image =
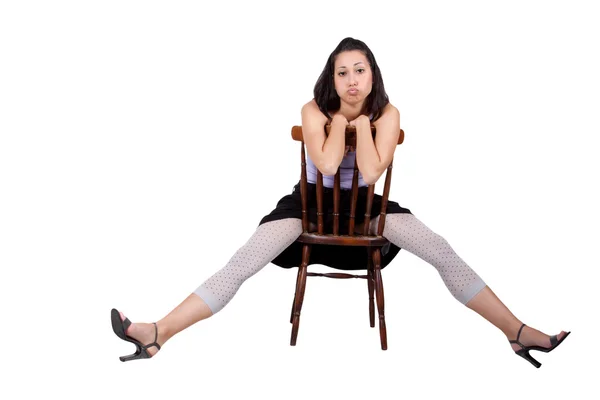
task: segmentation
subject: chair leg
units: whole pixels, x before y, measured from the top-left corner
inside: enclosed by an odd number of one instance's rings
[[[377,303],[379,318],[379,324],[381,344],[382,350],[387,350],[387,336],[385,320],[384,307],[384,293],[381,272],[380,266],[381,260],[381,256],[380,249],[378,248],[373,250],[374,273],[375,281],[375,288]]]
[[[375,319],[374,296],[374,283],[373,264],[372,260],[371,249],[368,248],[367,252],[368,252],[367,280],[368,284],[369,300],[369,315],[370,327],[375,328]]]
[[[290,323],[293,323],[293,319],[295,308],[297,293],[299,292],[300,274],[300,267],[298,270],[297,280],[296,281],[295,292],[292,305],[290,319]]]
[[[293,319],[295,306],[297,290],[297,288],[293,299],[292,307],[291,308],[290,323],[293,323]],[[299,279],[297,279],[296,284],[296,288],[298,285],[298,283]]]
[[[297,338],[299,326],[300,316],[304,296],[306,283],[307,271],[307,266],[309,261],[311,246],[304,243],[302,257],[302,262],[299,268],[297,280],[297,291],[295,296],[294,309],[292,321],[293,326],[290,345],[295,347]]]

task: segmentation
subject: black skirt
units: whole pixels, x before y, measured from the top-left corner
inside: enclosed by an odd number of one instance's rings
[[[312,245],[309,264],[319,264],[342,270],[365,270],[368,262],[368,254],[365,247],[353,246]],[[259,225],[273,221],[288,218],[302,218],[302,206],[300,188],[300,182],[294,186],[292,193],[281,198],[272,212],[262,218]],[[285,268],[299,267],[302,261],[302,243],[294,242],[275,258],[271,262],[276,265]],[[352,191],[341,189],[340,194],[340,233],[348,232],[348,228]],[[333,188],[323,187],[323,206],[327,216],[324,220],[324,227],[325,233],[332,233],[333,225]],[[308,183],[308,220],[317,225],[316,184]],[[368,187],[359,187],[355,221],[356,225],[363,223],[367,197]],[[395,244],[391,243],[382,248],[381,268],[385,267],[393,260],[400,250]],[[409,209],[401,207],[398,203],[388,200],[386,214],[403,213],[411,213]],[[372,219],[380,214],[382,197],[375,192],[371,212]]]

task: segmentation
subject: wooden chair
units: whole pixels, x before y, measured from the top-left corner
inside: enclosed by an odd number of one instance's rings
[[[343,279],[354,278],[367,279],[369,298],[369,312],[370,326],[375,327],[374,291],[376,295],[379,320],[380,339],[382,350],[387,350],[387,337],[384,310],[384,293],[381,272],[381,249],[389,243],[382,235],[384,229],[387,204],[391,181],[391,173],[393,160],[387,168],[379,221],[376,235],[371,235],[369,230],[375,185],[368,185],[366,205],[364,212],[364,224],[362,228],[362,234],[355,234],[355,220],[358,191],[358,167],[355,159],[352,186],[351,203],[347,234],[339,233],[340,213],[340,171],[339,167],[334,179],[333,196],[333,234],[325,233],[323,221],[325,214],[323,207],[323,176],[319,170],[317,174],[316,192],[317,212],[317,224],[316,231],[309,231],[310,227],[307,211],[308,197],[305,149],[301,126],[293,126],[292,131],[292,139],[301,142],[301,180],[302,222],[303,232],[296,241],[302,243],[302,261],[298,271],[296,287],[290,320],[292,324],[291,345],[295,347],[298,333],[300,317],[304,296],[307,276],[316,276]],[[368,253],[368,263],[364,266],[367,271],[367,275],[356,275],[344,273],[313,273],[307,272],[311,251],[311,246],[316,244],[338,246],[364,246]],[[349,125],[346,130],[346,146],[356,146],[356,128]],[[401,129],[398,144],[402,143],[404,139],[404,133]],[[327,136],[330,131],[330,125],[326,125],[325,129]],[[371,126],[373,137],[375,136],[375,127]]]

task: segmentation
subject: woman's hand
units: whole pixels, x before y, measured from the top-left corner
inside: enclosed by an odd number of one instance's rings
[[[360,131],[370,131],[370,127],[371,123],[369,118],[365,115],[360,115],[360,116],[353,120],[348,123],[349,125],[354,126],[357,128],[357,135],[360,127]]]
[[[335,114],[332,119],[331,125],[341,125],[345,127],[349,124],[346,118],[341,114]]]

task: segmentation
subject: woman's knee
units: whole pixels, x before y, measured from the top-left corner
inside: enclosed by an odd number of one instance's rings
[[[386,221],[383,236],[397,245],[422,258],[426,257],[430,260],[437,260],[448,255],[448,252],[452,250],[447,240],[442,236],[433,231],[411,214],[391,214],[386,216]],[[374,223],[378,222],[379,216]]]
[[[260,225],[256,230],[253,236],[262,236],[271,237],[275,239],[281,240],[286,242],[293,239],[294,241],[303,232],[302,225],[302,220],[297,218],[287,218],[283,219],[271,221]]]
[[[385,236],[386,232],[394,231],[398,231],[413,219],[416,218],[411,214],[404,213],[400,214],[388,214],[385,216],[385,220],[383,236]],[[370,221],[370,230],[371,234],[376,234],[379,226],[380,216],[381,215],[377,215],[377,217]]]
[[[238,249],[232,258],[234,259],[243,260],[247,263],[251,263],[255,267],[261,267],[267,264],[296,240],[302,232],[302,224],[300,219],[294,218],[286,218],[288,219],[277,220],[265,223],[259,226],[254,233],[244,245]]]

